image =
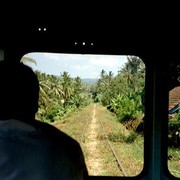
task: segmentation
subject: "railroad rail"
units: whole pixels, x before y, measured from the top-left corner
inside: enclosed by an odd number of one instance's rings
[[[112,151],[115,158],[117,162],[118,166],[119,167],[121,171],[124,176],[128,176],[127,175],[119,158],[117,155],[115,150],[111,144],[109,140],[106,132],[102,122],[100,119],[99,121],[103,130],[104,135],[109,146],[111,150]]]
[[[101,126],[102,131],[107,143],[108,143],[108,147],[109,146],[112,153],[117,163],[119,169],[123,175],[123,176],[127,176],[127,174],[124,169],[122,164],[117,154],[110,141],[108,138],[106,131],[101,120],[99,118],[98,120],[100,124],[100,128]],[[84,126],[80,141],[80,144],[84,142],[85,140],[85,136],[89,121],[89,119],[87,119]],[[95,104],[93,109],[94,109],[95,112]]]

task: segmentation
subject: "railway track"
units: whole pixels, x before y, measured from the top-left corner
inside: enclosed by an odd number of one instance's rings
[[[115,159],[115,160],[117,163],[118,168],[120,171],[122,175],[123,176],[127,176],[127,175],[126,171],[125,171],[121,161],[116,152],[113,146],[108,138],[108,136],[105,128],[101,120],[99,119],[101,118],[96,118],[96,104],[94,104],[93,111],[91,119],[91,123],[93,123],[92,126],[96,124],[94,123],[97,123],[96,127],[97,125],[102,130],[104,138],[102,139],[105,139],[107,144],[108,144],[109,148],[111,152],[111,153]],[[87,134],[88,130],[87,129],[90,122],[89,123],[89,119],[85,122],[81,138],[80,143],[81,144],[87,141],[86,138],[87,140]],[[92,131],[97,131],[94,129],[92,129]],[[95,134],[93,138],[95,138],[96,135]],[[95,133],[97,132],[93,132],[91,133]],[[95,141],[93,140],[95,139],[91,140],[91,141]],[[97,161],[97,157],[95,160]],[[98,148],[97,146],[96,148]],[[91,144],[90,145],[91,147]],[[87,150],[88,152],[88,149]]]
[[[108,112],[105,108],[98,104],[92,104],[69,116],[64,119],[52,124],[79,142],[82,148],[85,158],[86,163],[90,171],[90,175],[95,176],[105,176],[103,175],[112,176],[135,176],[139,174],[143,168],[143,139],[137,139],[136,143],[125,143],[122,141],[117,142],[119,137],[123,132],[125,136],[129,133],[125,128],[115,121],[114,117]]]

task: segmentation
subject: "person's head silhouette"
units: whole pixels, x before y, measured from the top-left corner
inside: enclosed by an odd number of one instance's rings
[[[13,119],[29,120],[35,118],[35,115],[38,110],[39,88],[39,82],[36,75],[32,69],[22,63],[15,63],[11,64],[4,61],[0,62],[0,85],[1,83],[0,90],[0,120]]]

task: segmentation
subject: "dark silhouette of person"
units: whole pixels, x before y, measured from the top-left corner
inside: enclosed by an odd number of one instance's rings
[[[16,63],[12,64],[2,61],[4,62],[0,62],[0,180],[72,180],[79,180],[88,178],[88,173],[82,150],[78,142],[53,126],[35,119],[35,115],[38,110],[39,88],[39,82],[36,75],[32,69],[22,63]]]

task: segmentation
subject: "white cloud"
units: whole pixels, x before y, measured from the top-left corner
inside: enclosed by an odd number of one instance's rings
[[[89,61],[91,63],[89,64],[101,66],[109,67],[113,68],[112,67],[118,66],[118,64],[119,64],[121,60],[120,61],[119,57],[107,56],[99,56],[101,57],[93,56],[95,57],[91,57]]]

